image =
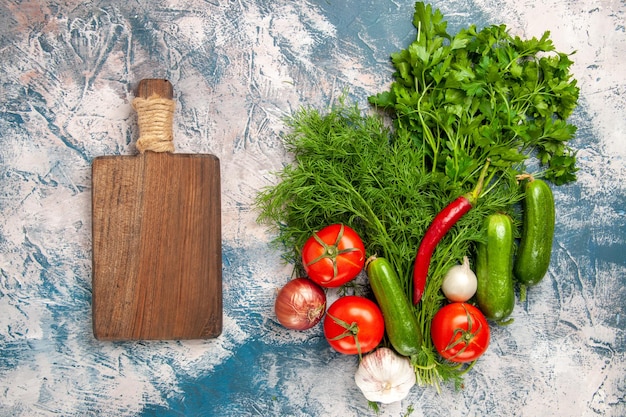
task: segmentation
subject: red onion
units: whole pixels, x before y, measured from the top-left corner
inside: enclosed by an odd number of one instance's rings
[[[278,320],[284,327],[295,330],[306,330],[316,325],[324,315],[326,306],[326,295],[320,286],[307,278],[296,278],[287,283],[278,293],[275,303],[275,312]]]

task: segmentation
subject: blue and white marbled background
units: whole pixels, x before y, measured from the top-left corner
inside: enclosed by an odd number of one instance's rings
[[[366,97],[390,83],[389,53],[405,47],[414,35],[411,25],[413,0],[192,0],[76,1],[0,0],[0,409],[1,416],[153,416],[351,416],[374,415],[353,382],[356,359],[333,353],[316,329],[301,333],[287,332],[275,322],[272,307],[275,291],[290,278],[290,270],[268,246],[269,235],[256,224],[251,202],[258,190],[274,180],[271,174],[289,160],[279,140],[283,117],[302,105],[324,107],[348,86],[354,99],[366,107]],[[549,29],[559,51],[576,51],[574,71],[582,89],[580,105],[572,120],[580,127],[575,141],[581,169],[577,183],[554,190],[558,208],[556,237],[550,274],[514,312],[514,324],[493,330],[492,347],[467,376],[464,390],[415,388],[405,402],[382,408],[380,416],[448,416],[626,416],[626,210],[626,75],[626,2],[622,0],[557,0],[542,3],[529,0],[433,1],[449,20],[451,30],[470,24],[504,23],[522,37],[538,36]],[[211,341],[109,343],[95,341],[91,332],[91,297],[90,166],[92,158],[106,154],[132,154],[137,131],[130,103],[135,82],[148,77],[166,77],[174,83],[178,101],[175,130],[178,152],[213,153],[222,160],[224,272],[224,334]]]

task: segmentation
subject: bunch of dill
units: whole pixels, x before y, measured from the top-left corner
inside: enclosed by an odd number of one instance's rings
[[[412,292],[412,268],[417,248],[434,215],[456,197],[466,192],[444,175],[427,169],[423,163],[424,151],[411,145],[411,138],[406,135],[394,135],[379,115],[362,113],[357,106],[348,106],[341,102],[323,113],[315,109],[301,109],[287,120],[289,129],[283,140],[295,160],[276,175],[279,182],[259,192],[256,201],[260,222],[268,225],[275,233],[275,243],[281,247],[286,261],[294,265],[298,273],[302,275],[300,249],[312,234],[328,224],[343,223],[355,229],[363,239],[368,253],[386,257],[395,268],[410,300]],[[499,187],[486,195],[473,210],[460,220],[435,250],[431,264],[432,272],[422,302],[414,308],[424,334],[430,334],[430,322],[444,301],[439,290],[445,271],[471,252],[474,244],[482,239],[481,223],[489,212],[510,210],[511,202],[517,200],[519,191],[512,180],[512,186]],[[440,362],[429,338],[425,338],[423,353],[413,359],[421,383],[433,385],[461,373],[462,369]]]

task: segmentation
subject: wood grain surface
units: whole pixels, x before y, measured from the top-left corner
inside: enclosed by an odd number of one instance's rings
[[[93,328],[95,338],[108,340],[163,339],[191,339],[217,337],[222,329],[221,242],[220,179],[218,158],[212,155],[158,153],[149,151],[136,156],[108,156],[96,158],[93,163]],[[148,97],[155,93],[171,97],[171,84],[156,80],[140,83],[138,95]]]

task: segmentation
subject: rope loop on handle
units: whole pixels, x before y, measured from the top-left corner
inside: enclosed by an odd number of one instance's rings
[[[135,145],[140,153],[147,151],[160,152],[174,152],[173,133],[173,120],[175,104],[174,100],[161,97],[156,94],[148,98],[138,97],[133,100],[132,104],[136,111],[138,116],[138,123],[140,136]]]

